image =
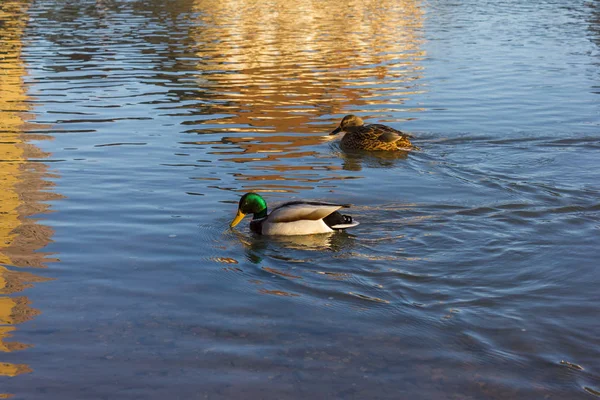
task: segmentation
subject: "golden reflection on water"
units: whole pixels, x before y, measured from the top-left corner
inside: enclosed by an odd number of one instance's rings
[[[53,232],[51,228],[39,224],[29,216],[47,211],[48,206],[41,202],[59,197],[46,191],[52,185],[42,178],[47,175],[45,165],[39,162],[27,162],[47,156],[36,147],[27,143],[28,138],[41,139],[33,136],[26,137],[24,132],[27,128],[28,99],[24,82],[25,67],[21,57],[22,42],[21,38],[26,22],[26,14],[30,1],[22,0],[3,1],[0,6],[0,78],[0,160],[0,352],[11,352],[28,348],[30,345],[7,340],[15,330],[17,325],[33,318],[39,311],[30,307],[28,298],[24,296],[10,296],[31,286],[31,283],[44,281],[49,279],[16,269],[14,267],[45,267],[48,261],[52,261],[47,253],[37,252],[49,243]],[[3,363],[0,355],[0,376],[12,377],[24,373],[31,372],[30,366],[22,364]]]
[[[234,0],[194,0],[194,10],[199,16],[192,34],[199,59],[197,80],[202,92],[195,106],[202,120],[185,122],[194,127],[187,132],[201,134],[223,134],[220,140],[195,142],[199,145],[213,144],[212,153],[223,156],[222,160],[237,163],[253,163],[235,177],[245,182],[245,190],[280,191],[293,191],[314,186],[318,181],[340,179],[339,168],[329,166],[330,162],[318,160],[330,151],[324,142],[343,114],[361,112],[382,122],[392,113],[406,111],[415,112],[421,109],[405,109],[404,102],[424,92],[419,82],[423,72],[419,62],[425,55],[421,49],[424,12],[420,0],[353,0],[292,2],[285,0],[254,2]],[[293,180],[304,183],[299,186],[274,182],[266,187],[265,181]],[[304,175],[298,174],[297,165],[311,159],[312,163],[304,166]],[[320,168],[328,168],[332,173],[325,176],[311,172]]]

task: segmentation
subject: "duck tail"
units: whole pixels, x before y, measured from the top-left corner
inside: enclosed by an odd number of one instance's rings
[[[352,223],[346,224],[339,224],[331,226],[332,229],[345,229],[349,228],[354,227],[360,224],[358,221],[353,221]]]
[[[359,222],[353,220],[352,216],[344,215],[338,212],[335,212],[324,218],[324,222],[332,229],[345,229],[359,225]]]

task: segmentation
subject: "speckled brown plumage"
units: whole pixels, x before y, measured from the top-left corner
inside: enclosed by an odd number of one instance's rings
[[[332,135],[341,132],[346,132],[341,141],[340,145],[342,149],[353,150],[366,150],[370,151],[377,150],[387,151],[406,150],[416,149],[410,141],[410,135],[381,124],[373,124],[365,125],[362,119],[353,115],[348,115],[342,119],[338,128],[331,132]]]

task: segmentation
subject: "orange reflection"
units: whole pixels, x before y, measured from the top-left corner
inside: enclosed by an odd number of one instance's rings
[[[52,229],[37,223],[30,216],[46,211],[48,206],[41,202],[59,197],[46,191],[52,185],[43,179],[47,168],[43,163],[29,161],[47,156],[36,147],[26,142],[30,139],[24,133],[27,128],[28,98],[23,78],[26,73],[21,56],[22,43],[21,39],[27,18],[26,14],[30,1],[22,0],[5,0],[0,5],[0,55],[0,94],[0,186],[0,265],[0,329],[0,352],[9,352],[25,349],[31,345],[6,340],[20,323],[31,319],[40,312],[29,306],[29,300],[24,296],[6,296],[30,287],[32,282],[40,282],[48,279],[26,272],[17,270],[13,267],[45,267],[45,263],[52,260],[44,252],[36,252],[48,244],[53,233]],[[0,362],[0,376],[14,376],[32,371],[27,365],[4,363]],[[0,395],[6,398],[7,394]]]
[[[246,181],[259,181],[263,175],[252,172],[258,164],[261,170],[271,165],[277,173],[275,180],[302,180],[294,170],[300,163],[312,162],[305,171],[328,165],[330,161],[321,161],[321,154],[329,151],[323,144],[327,133],[335,127],[342,115],[351,112],[367,112],[383,123],[390,112],[406,111],[404,104],[406,100],[424,91],[418,81],[422,74],[422,67],[417,64],[424,56],[421,46],[422,42],[423,11],[420,0],[357,0],[292,2],[285,0],[277,0],[266,3],[237,0],[194,0],[194,10],[199,16],[193,33],[199,58],[197,80],[204,93],[197,100],[195,114],[201,116],[198,121],[185,122],[195,127],[188,132],[219,135],[218,140],[195,142],[199,145],[212,144],[213,154],[223,155],[223,160],[251,164],[242,174]],[[328,180],[340,179],[339,172],[326,175],[314,173],[308,176]],[[245,189],[259,190],[263,185],[245,185]],[[236,146],[235,150],[223,143]]]
[[[10,352],[24,349],[31,346],[16,342],[5,342],[6,339],[12,336],[10,333],[16,329],[13,327],[0,327],[0,352]]]

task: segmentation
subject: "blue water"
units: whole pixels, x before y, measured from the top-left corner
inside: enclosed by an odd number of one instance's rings
[[[29,19],[22,32],[14,35],[22,46],[12,73],[19,78],[26,98],[16,100],[28,121],[15,132],[44,154],[30,155],[24,164],[42,164],[26,182],[46,182],[38,197],[50,210],[18,214],[46,232],[36,245],[17,249],[29,257],[44,252],[44,270],[13,261],[3,266],[50,279],[7,297],[25,296],[35,313],[16,325],[11,340],[33,346],[0,354],[0,362],[26,366],[28,372],[0,377],[0,391],[21,399],[285,398],[396,399],[591,399],[600,396],[599,284],[600,232],[600,122],[599,81],[600,5],[589,1],[390,1],[284,2],[86,0],[78,2],[22,0],[0,4],[12,18]],[[259,190],[270,205],[300,198],[353,204],[347,212],[362,224],[348,232],[322,237],[267,239],[250,234],[247,219],[234,230],[227,229],[241,194]],[[405,154],[347,154],[327,134],[349,113],[410,132],[421,150]],[[10,34],[11,24],[0,24]]]

